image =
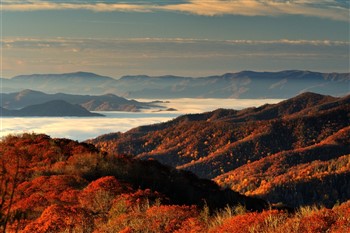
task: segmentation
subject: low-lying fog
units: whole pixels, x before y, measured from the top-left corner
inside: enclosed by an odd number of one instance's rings
[[[0,136],[5,136],[9,134],[15,134],[27,132],[44,133],[54,137],[63,137],[81,141],[111,132],[124,132],[130,129],[138,126],[158,123],[168,121],[180,115],[191,113],[199,113],[213,110],[220,108],[241,109],[254,106],[259,106],[268,103],[276,103],[281,101],[281,99],[194,99],[185,98],[181,99],[170,99],[161,104],[166,108],[172,108],[178,111],[157,111],[157,109],[147,110],[137,113],[115,112],[98,112],[107,116],[105,117],[82,118],[80,117],[2,117],[0,123],[1,131]],[[141,101],[152,101],[143,99]]]

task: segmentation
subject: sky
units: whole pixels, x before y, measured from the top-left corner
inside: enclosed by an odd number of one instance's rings
[[[118,78],[124,75],[144,74],[157,76],[166,74],[196,77],[246,70],[263,71],[275,71],[295,69],[325,72],[349,72],[349,0],[158,0],[116,0],[1,0],[1,71],[0,76],[7,78],[22,74],[45,73],[62,73],[85,71]]]

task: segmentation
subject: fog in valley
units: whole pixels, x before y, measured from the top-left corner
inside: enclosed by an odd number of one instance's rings
[[[169,121],[180,115],[190,113],[199,113],[214,110],[218,108],[222,108],[241,109],[249,107],[258,106],[268,103],[276,103],[282,101],[279,99],[194,99],[185,98],[181,99],[172,99],[166,100],[161,104],[165,107],[162,112],[154,109],[136,113],[118,112],[98,112],[107,116],[105,117],[17,117],[5,117],[1,118],[1,132],[0,136],[5,136],[9,134],[15,134],[27,132],[31,132],[48,134],[52,137],[62,137],[81,141],[111,132],[124,132],[140,125],[146,125]],[[163,111],[168,108],[172,108],[178,111]],[[152,101],[143,99],[139,101]]]

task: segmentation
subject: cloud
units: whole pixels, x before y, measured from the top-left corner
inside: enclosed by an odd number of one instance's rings
[[[44,66],[49,66],[61,61],[63,65],[66,61],[70,64],[73,65],[110,66],[120,67],[137,66],[141,67],[148,63],[156,62],[157,60],[166,59],[170,62],[178,62],[177,59],[190,60],[217,59],[258,56],[272,57],[276,56],[285,58],[298,56],[303,58],[312,57],[336,56],[340,58],[348,55],[347,49],[350,45],[349,41],[307,40],[217,40],[193,39],[171,38],[144,38],[122,39],[103,39],[57,38],[46,39],[26,38],[5,38],[2,42],[4,61],[9,57],[17,57],[17,59],[28,58],[26,64],[40,63]]]
[[[139,12],[148,12],[152,11],[152,7],[150,6],[131,4],[121,4],[123,3],[116,4],[96,3],[92,4],[86,3],[81,4],[73,3],[63,3],[47,2],[42,1],[38,2],[22,2],[14,4],[8,3],[3,4],[2,9],[6,11],[28,11],[51,10],[88,10],[100,12],[122,11]]]
[[[277,99],[270,99],[260,100],[256,99],[246,100],[222,99],[207,99],[204,101],[201,99],[169,99],[170,103],[167,103],[167,107],[173,107],[181,111],[169,114],[165,113],[129,113],[111,112],[105,113],[108,117],[96,118],[85,118],[67,117],[63,118],[49,117],[35,117],[15,118],[7,117],[1,118],[0,125],[0,137],[10,134],[15,134],[27,132],[45,133],[53,137],[63,137],[81,141],[111,132],[124,132],[138,126],[158,123],[168,121],[179,115],[186,113],[197,113],[207,111],[211,111],[221,107],[228,108],[240,109],[253,106],[259,106],[266,103],[276,103],[282,101]]]
[[[304,1],[300,0],[292,1],[275,1],[269,0],[265,1],[259,0],[234,0],[230,1],[218,0],[193,0],[186,4],[173,5],[163,6],[164,9],[181,11],[201,15],[207,15],[209,16],[231,14],[235,15],[256,16],[268,16],[291,15],[301,15],[328,18],[336,20],[349,21],[349,8],[336,1],[328,0],[322,0],[314,1],[316,0]]]
[[[188,76],[203,76],[227,72],[238,71],[247,69],[252,70],[262,70],[304,69],[331,72],[348,72],[348,62],[349,57],[348,50],[350,42],[346,41],[312,40],[221,40],[167,38],[106,39],[98,38],[93,39],[71,38],[3,38],[1,42],[3,67],[3,75],[9,77],[20,74],[37,73],[58,73],[82,70],[98,73],[115,77],[132,74],[138,74],[159,75],[170,74]]]
[[[186,114],[207,112],[212,111],[219,108],[233,109],[240,110],[245,108],[261,106],[268,103],[271,104],[278,103],[284,99],[218,99],[208,98],[203,101],[203,99],[185,98],[178,98],[176,99],[166,99],[162,100],[169,103],[161,104],[168,108],[174,108],[178,110],[176,113]],[[149,102],[153,100],[147,99],[141,99],[140,101]]]
[[[206,39],[184,38],[127,38],[123,39],[103,38],[65,38],[61,37],[55,38],[27,38],[19,37],[17,38],[3,38],[0,41],[1,45],[7,48],[29,48],[33,49],[54,47],[59,48],[67,47],[66,48],[79,46],[82,48],[111,49],[116,48],[121,49],[126,45],[144,46],[161,45],[171,45],[175,46],[196,45],[196,44],[203,45],[224,45],[228,46],[239,45],[290,45],[288,46],[294,45],[327,46],[350,46],[350,41],[316,40],[291,40],[287,39],[275,40],[212,40]]]
[[[120,1],[55,1],[35,0],[37,1],[24,0],[16,1],[4,0],[2,4],[2,9],[6,11],[26,11],[49,10],[76,10],[80,9],[101,12],[121,11],[134,12],[149,12],[160,11],[183,12],[192,14],[209,16],[224,15],[262,16],[298,15],[326,18],[343,21],[349,21],[349,5],[346,1],[334,0],[243,0],[199,0],[177,1]]]
[[[154,124],[172,119],[171,117],[135,118],[93,118],[95,119],[87,118],[51,118],[43,117],[37,118],[33,117],[27,118],[11,118],[7,117],[2,119],[2,128],[0,132],[0,137],[10,134],[15,134],[27,132],[45,133],[54,137],[63,137],[81,141],[90,138],[96,137],[102,134],[113,132],[124,132],[141,124]]]

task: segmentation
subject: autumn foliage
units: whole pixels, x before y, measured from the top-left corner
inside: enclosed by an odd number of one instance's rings
[[[99,152],[93,146],[64,139],[52,139],[46,135],[25,134],[16,136],[7,136],[1,142],[1,230],[8,232],[123,232],[263,232],[320,232],[328,230],[332,232],[343,232],[350,227],[350,208],[349,201],[331,209],[313,207],[297,210],[294,214],[283,210],[268,210],[267,205],[262,212],[249,211],[243,208],[244,204],[262,206],[263,202],[251,199],[245,199],[237,194],[221,191],[213,182],[203,181],[188,173],[174,170],[153,161],[148,162],[113,156]],[[219,199],[225,200],[227,197],[226,208],[212,208]],[[245,211],[235,211],[235,205],[229,206],[230,202],[238,204]],[[206,199],[202,204],[198,200],[202,198]],[[189,193],[196,198],[189,198]],[[214,201],[208,197],[214,197]],[[237,198],[236,202],[231,198]]]
[[[155,159],[160,162],[180,169],[190,171],[200,177],[215,180],[220,186],[231,189],[245,195],[263,198],[272,203],[282,202],[290,206],[295,207],[317,203],[331,207],[338,201],[343,202],[350,198],[350,146],[350,95],[340,98],[310,93],[304,93],[292,98],[273,105],[268,104],[255,108],[249,108],[241,110],[221,109],[206,113],[185,115],[165,123],[139,127],[124,133],[113,133],[101,136],[89,141],[102,150],[143,159]],[[309,190],[310,185],[315,188]]]
[[[349,97],[333,98],[305,94],[290,101],[240,111],[220,110],[208,113],[183,116],[165,124],[141,127],[128,132],[103,136],[93,142],[99,147],[66,139],[53,139],[46,135],[30,133],[6,136],[0,140],[0,231],[5,232],[82,232],[86,233],[143,232],[246,232],[287,233],[332,232],[336,233],[349,232],[350,226],[350,154]],[[201,179],[190,171],[216,180]],[[173,168],[164,164],[178,166]]]

